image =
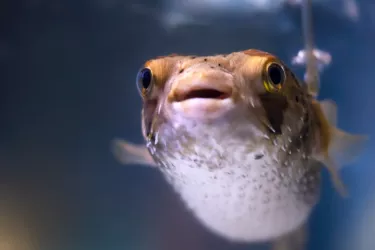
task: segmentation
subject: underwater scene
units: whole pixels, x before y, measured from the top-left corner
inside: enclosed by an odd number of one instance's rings
[[[375,246],[375,145],[373,138],[375,134],[375,2],[367,0],[115,0],[5,0],[0,3],[0,62],[2,66],[0,165],[0,250],[251,250],[263,249],[286,250],[374,250]]]

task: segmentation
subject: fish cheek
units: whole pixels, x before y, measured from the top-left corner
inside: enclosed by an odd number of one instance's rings
[[[260,100],[262,104],[267,119],[272,127],[274,131],[270,131],[271,133],[279,135],[282,131],[282,127],[284,120],[284,113],[288,106],[287,98],[283,95],[278,93],[266,93],[259,95]]]

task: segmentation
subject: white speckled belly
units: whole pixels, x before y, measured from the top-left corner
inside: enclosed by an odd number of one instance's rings
[[[171,162],[172,168],[166,168],[162,170],[165,176],[197,218],[208,228],[217,234],[230,240],[251,242],[260,241],[268,241],[294,230],[305,222],[318,199],[319,193],[319,176],[301,174],[300,178],[290,178],[288,173],[291,169],[285,167],[266,165],[271,161],[266,155],[258,160],[255,154],[248,154],[246,161],[240,162],[234,158],[224,163],[229,165],[221,168],[210,170],[206,167],[200,167],[190,160],[175,160]],[[284,171],[279,171],[281,167]]]

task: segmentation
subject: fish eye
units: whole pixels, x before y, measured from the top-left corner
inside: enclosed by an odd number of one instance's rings
[[[137,84],[138,88],[142,95],[143,95],[150,91],[150,88],[151,90],[153,80],[152,73],[151,69],[147,68],[144,68],[140,70],[137,76]]]
[[[280,90],[285,81],[285,71],[283,67],[280,64],[273,62],[269,64],[268,64],[266,68],[266,82],[265,80],[266,89],[269,90],[273,89]]]

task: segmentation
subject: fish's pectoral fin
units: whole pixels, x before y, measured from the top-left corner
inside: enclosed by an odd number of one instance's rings
[[[369,137],[362,135],[356,135],[348,133],[335,127],[331,127],[331,141],[329,145],[328,152],[329,156],[337,163],[339,168],[346,165],[351,164],[359,155],[363,150],[366,143]]]
[[[331,126],[336,126],[337,122],[337,106],[335,102],[331,100],[327,99],[319,102],[322,111]]]
[[[352,163],[362,150],[367,140],[367,136],[350,134],[336,127],[337,119],[337,105],[331,100],[325,100],[319,102],[320,109],[324,117],[320,120],[327,120],[323,123],[322,130],[326,132],[324,133],[328,140],[323,149],[322,153],[317,157],[319,161],[323,163],[330,173],[335,187],[342,196],[347,196],[347,191],[339,175],[339,170],[344,166]]]
[[[155,167],[157,166],[150,154],[145,145],[138,145],[119,139],[115,139],[111,142],[111,146],[112,152],[117,160],[121,163],[127,165],[132,164],[145,165]]]
[[[360,154],[368,137],[360,135],[355,135],[351,134],[332,126],[330,128],[331,132],[331,140],[329,144],[328,150],[325,156],[321,161],[326,167],[329,171],[331,175],[334,185],[340,194],[345,197],[348,195],[345,187],[339,175],[339,170],[344,166],[352,163],[355,159]]]
[[[328,145],[327,151],[330,158],[336,162],[338,169],[345,165],[352,163],[354,160],[360,153],[363,149],[366,141],[368,140],[367,136],[361,135],[357,135],[351,134],[340,129],[336,127],[337,119],[337,107],[334,101],[330,100],[324,100],[319,102],[322,111],[324,115],[328,122],[327,127],[330,139]]]
[[[342,197],[346,197],[348,196],[348,192],[346,187],[342,180],[341,176],[340,176],[338,164],[335,163],[329,156],[330,155],[326,155],[325,157],[319,160],[320,162],[324,164],[325,167],[328,171],[330,175],[333,185],[336,190]]]

